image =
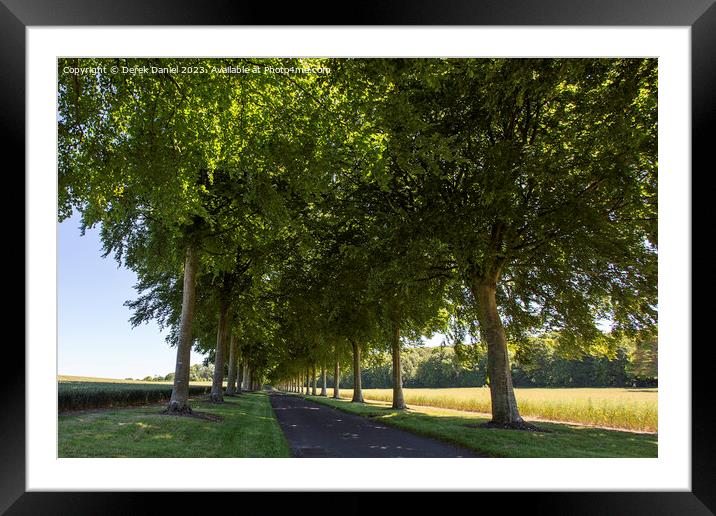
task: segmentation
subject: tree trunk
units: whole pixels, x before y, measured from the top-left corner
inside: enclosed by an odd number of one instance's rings
[[[236,394],[237,374],[237,347],[234,334],[231,331],[229,346],[229,356],[226,395],[231,396]]]
[[[240,347],[238,345],[237,347],[237,387],[236,394],[242,394],[244,377],[242,356]]]
[[[519,413],[513,388],[505,332],[497,309],[496,298],[496,281],[476,281],[472,288],[473,294],[478,303],[478,315],[480,326],[481,335],[488,345],[487,368],[491,396],[492,414],[492,423],[498,425],[519,427],[524,426],[524,422]]]
[[[360,344],[355,341],[351,341],[353,352],[353,395],[352,402],[364,402],[361,384],[361,355]]]
[[[313,363],[311,373],[312,371],[312,395],[316,397],[317,391],[317,386],[316,367]]]
[[[306,369],[306,384],[305,395],[309,395],[310,393],[310,369],[308,366]]]
[[[398,325],[396,324],[393,329],[393,333],[391,346],[392,354],[392,373],[393,391],[392,408],[397,409],[404,409],[406,408],[403,391],[402,380],[400,340],[400,330]]]
[[[224,351],[226,347],[226,338],[228,326],[228,311],[229,305],[226,299],[220,300],[219,319],[217,333],[217,337],[214,370],[210,400],[212,402],[219,403],[223,402],[223,387],[224,365]]]
[[[333,398],[338,399],[340,398],[340,367],[339,362],[336,358],[334,369],[334,379],[333,394]]]
[[[182,304],[175,373],[171,398],[165,412],[177,414],[192,413],[191,409],[188,404],[191,349],[193,340],[192,327],[194,315],[196,292],[196,276],[198,265],[198,252],[194,244],[189,244],[186,249],[184,269]]]
[[[326,370],[325,365],[322,365],[321,369],[322,383],[321,396],[326,397],[327,395],[327,385]]]

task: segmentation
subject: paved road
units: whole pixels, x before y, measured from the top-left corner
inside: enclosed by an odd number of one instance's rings
[[[414,434],[404,430],[384,425],[368,418],[346,413],[330,407],[306,400],[298,396],[279,394],[274,392],[270,394],[271,403],[294,457],[433,457],[479,457],[474,452]]]

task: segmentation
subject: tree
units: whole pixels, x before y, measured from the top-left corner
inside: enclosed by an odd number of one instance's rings
[[[181,317],[176,321],[177,357],[174,387],[168,410],[177,413],[188,412],[189,355],[192,343],[196,278],[202,268],[214,273],[229,272],[212,253],[224,242],[248,234],[281,237],[280,228],[290,214],[286,202],[310,194],[318,182],[327,148],[316,151],[322,116],[318,106],[304,100],[322,87],[317,77],[293,78],[275,74],[142,74],[99,74],[82,76],[62,74],[59,90],[60,218],[69,216],[73,207],[81,210],[83,228],[101,222],[106,253],[112,252],[129,267],[161,270],[169,276],[182,275]],[[159,66],[170,64],[164,60],[99,60],[82,60],[82,66],[140,65]],[[214,66],[244,64],[236,60],[195,60],[186,64],[210,69]],[[244,208],[260,214],[262,231],[255,231],[257,222]],[[265,60],[262,64],[303,64],[298,61]],[[150,244],[163,251],[158,255],[146,252]],[[175,260],[178,250],[184,261]],[[63,59],[58,66],[69,64]]]
[[[626,370],[633,379],[635,383],[654,384],[658,381],[658,335],[656,331],[649,331],[638,335],[630,341],[629,362]]]
[[[188,411],[189,360],[192,336],[195,277],[199,266],[199,246],[208,226],[200,199],[201,184],[200,173],[206,162],[202,159],[215,141],[202,127],[207,117],[205,78],[190,76],[103,74],[99,74],[76,76],[60,73],[58,128],[59,144],[59,203],[60,219],[69,216],[73,207],[82,212],[82,229],[101,223],[105,255],[114,252],[116,258],[131,267],[139,261],[147,246],[159,240],[165,241],[167,251],[156,256],[162,269],[177,271],[183,267],[182,309],[177,349],[177,364],[169,410],[179,413]],[[110,66],[117,63],[108,59],[84,59],[82,66]],[[175,263],[174,249],[183,249],[183,263]],[[152,60],[133,60],[131,64],[156,65]],[[78,59],[70,63],[63,59],[57,65],[79,64]]]
[[[533,59],[458,60],[409,60],[379,62],[396,84],[383,112],[383,122],[389,134],[388,153],[398,175],[414,187],[403,205],[431,236],[448,247],[452,263],[449,269],[461,280],[481,338],[487,343],[493,424],[518,428],[524,426],[514,396],[507,349],[507,333],[521,341],[531,330],[554,328],[575,342],[587,342],[600,334],[594,322],[601,317],[615,321],[615,331],[635,331],[656,324],[656,60],[644,59]]]

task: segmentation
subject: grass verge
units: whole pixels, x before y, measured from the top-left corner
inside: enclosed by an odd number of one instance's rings
[[[374,401],[359,403],[316,396],[303,396],[308,399],[346,412],[377,419],[386,424],[459,445],[484,453],[492,457],[534,458],[543,457],[604,458],[654,458],[658,456],[658,440],[655,434],[640,434],[584,427],[565,424],[537,423],[539,427],[550,431],[549,433],[477,428],[466,426],[487,422],[488,418],[478,414],[434,407],[412,406],[403,411],[392,410],[389,403]]]
[[[193,399],[191,405],[193,410],[217,420],[162,415],[163,404],[139,408],[111,409],[74,414],[58,415],[58,457],[70,457],[137,457],[149,458],[160,457],[290,457],[289,448],[276,420],[267,395],[263,393],[245,393],[238,397],[226,397],[224,404],[212,404],[203,399]]]

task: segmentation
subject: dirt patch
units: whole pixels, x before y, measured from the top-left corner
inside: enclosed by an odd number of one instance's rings
[[[513,430],[546,433],[553,433],[553,431],[535,426],[535,425],[526,422],[512,423],[496,423],[491,421],[484,423],[467,424],[462,426],[471,428],[494,429]]]

